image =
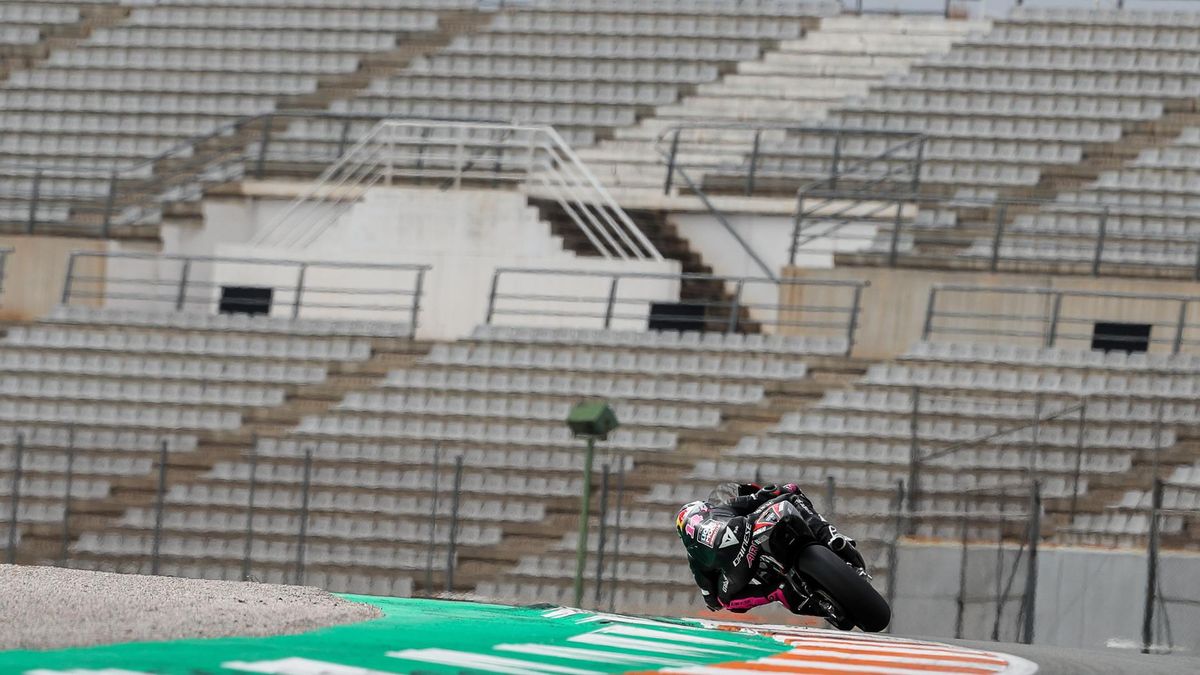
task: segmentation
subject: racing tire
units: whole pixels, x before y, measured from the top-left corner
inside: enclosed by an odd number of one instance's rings
[[[880,632],[890,624],[891,610],[885,599],[871,586],[869,582],[835,553],[826,547],[817,544],[803,548],[796,557],[795,570],[824,590],[838,605],[848,619],[865,632]]]

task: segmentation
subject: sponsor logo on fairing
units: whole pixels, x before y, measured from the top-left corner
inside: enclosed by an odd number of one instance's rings
[[[719,548],[725,548],[737,544],[738,540],[732,529],[733,528],[725,528]]]

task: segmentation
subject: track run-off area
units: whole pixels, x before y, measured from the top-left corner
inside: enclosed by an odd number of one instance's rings
[[[391,675],[401,673],[501,673],[519,675],[588,675],[606,673],[687,673],[725,675],[773,673],[908,675],[939,673],[1026,675],[1039,670],[1033,662],[1003,653],[941,643],[813,629],[686,620],[650,619],[551,607],[515,607],[429,600],[342,596],[381,609],[381,618],[286,636],[246,638],[225,638],[129,643],[48,651],[0,651],[0,673],[31,675],[199,675],[222,673],[259,673],[277,675]]]

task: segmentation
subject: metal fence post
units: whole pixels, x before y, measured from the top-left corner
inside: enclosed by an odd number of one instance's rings
[[[1034,480],[1032,486],[1030,503],[1029,554],[1023,605],[1025,609],[1023,620],[1021,642],[1025,644],[1032,644],[1034,640],[1037,594],[1038,572],[1037,567],[1041,525],[1041,504],[1040,481]]]
[[[65,477],[64,508],[63,512],[59,562],[59,566],[66,567],[68,559],[70,538],[70,527],[74,473],[75,448],[74,444],[75,432],[73,427],[68,430],[67,461]]]
[[[846,348],[844,355],[849,357],[853,350],[855,337],[857,331],[859,314],[861,307],[861,300],[864,286],[856,285],[853,292],[852,303],[847,328],[847,335]]]
[[[303,585],[308,518],[310,506],[311,475],[313,456],[313,451],[310,447],[305,450],[305,454],[302,481],[301,508],[299,516],[299,522],[294,579],[293,584],[298,585]]]
[[[1079,421],[1077,435],[1075,464],[1073,474],[1072,493],[1069,512],[1070,522],[1074,522],[1077,511],[1077,507],[1079,492],[1079,485],[1085,444],[1084,440],[1086,428],[1087,398],[1083,397],[1080,404]]]
[[[1193,280],[1200,281],[1200,240],[1194,243],[1196,244],[1196,253],[1193,268]],[[1190,226],[1190,221],[1185,224]]]
[[[61,304],[66,305],[70,303],[76,260],[78,254],[74,252],[69,254],[61,297]]]
[[[615,309],[615,305],[617,298],[618,285],[620,277],[614,274],[611,282],[605,310],[604,321],[603,327],[607,329],[611,328],[611,324]]]
[[[831,475],[826,475],[826,502],[823,511],[829,514],[830,518],[836,518],[836,481],[835,477]]]
[[[446,584],[446,592],[452,592],[454,584],[454,573],[456,565],[456,554],[459,520],[459,513],[461,494],[461,488],[463,468],[463,457],[460,453],[455,459],[455,469],[451,510],[451,518],[447,557]]]
[[[1007,204],[1001,203],[997,208],[993,234],[992,253],[990,264],[990,270],[995,273],[998,269],[998,267],[1006,217]]]
[[[960,550],[959,583],[956,599],[955,631],[954,635],[955,639],[962,639],[965,610],[966,606],[968,551],[968,517],[965,511],[965,506],[960,506],[964,511],[960,519],[960,535],[961,541]]]
[[[351,125],[351,118],[345,118],[343,122],[335,159],[341,158],[349,142],[349,137]]]
[[[40,192],[42,176],[42,171],[39,170],[34,173],[31,189],[31,199],[27,226],[26,230],[27,234],[33,234],[35,230],[37,221],[40,198]]]
[[[617,573],[620,563],[620,548],[622,525],[622,514],[624,501],[625,469],[625,456],[621,454],[618,458],[619,463],[617,480],[616,513],[614,528],[614,550],[612,564],[612,572],[610,576],[609,607],[609,612],[614,612],[617,592],[619,588],[619,579]]]
[[[186,299],[187,287],[189,280],[191,260],[186,258],[183,262],[179,284],[176,301],[176,311],[182,311],[186,303]]]
[[[920,388],[915,386],[912,389],[912,407],[910,417],[910,462],[908,484],[908,513],[914,513],[920,510],[920,491],[921,466],[920,449],[918,428],[919,424],[920,407],[919,402]],[[913,523],[909,523],[910,529]]]
[[[1048,319],[1048,330],[1044,345],[1047,349],[1053,347],[1057,337],[1059,317],[1060,317],[1063,292],[1055,292],[1051,308],[1051,313]]]
[[[922,340],[927,341],[932,331],[932,324],[934,316],[936,302],[937,298],[938,288],[935,286],[931,288],[925,314],[922,332]]]
[[[750,162],[745,189],[745,196],[752,196],[754,191],[755,185],[756,168],[760,152],[760,145],[762,130],[759,129],[755,131]]]
[[[926,136],[923,135],[918,138],[916,153],[914,160],[914,165],[913,178],[911,183],[910,190],[914,199],[920,192],[921,173],[923,168],[924,152],[926,140]]]
[[[1172,350],[1172,354],[1179,354],[1183,344],[1185,331],[1187,324],[1187,315],[1190,300],[1184,299],[1180,301],[1180,306]]]
[[[245,541],[241,571],[241,579],[245,581],[249,580],[251,572],[254,531],[253,521],[255,508],[255,501],[257,482],[257,465],[258,461],[257,444],[257,437],[253,437],[251,446],[248,491],[246,510],[246,518]]]
[[[255,172],[258,179],[262,179],[265,174],[265,164],[268,150],[271,138],[274,116],[270,114],[265,116],[259,147],[259,153],[257,159]]]
[[[896,579],[898,571],[898,543],[905,529],[904,515],[905,493],[905,481],[899,480],[897,486],[894,514],[895,522],[893,534],[888,547],[887,564],[886,598],[889,606],[895,611],[895,601]]]
[[[1040,435],[1041,417],[1043,405],[1043,396],[1041,392],[1034,393],[1034,418],[1032,421],[1032,432],[1031,447],[1028,467],[1030,475],[1037,479],[1039,476],[1041,461],[1040,456]]]
[[[893,229],[889,244],[888,263],[888,267],[895,267],[897,263],[899,242],[903,223],[903,199],[898,199],[896,203],[896,210],[893,222]]]
[[[298,319],[302,303],[302,297],[305,285],[305,280],[308,264],[301,262],[299,268],[297,282],[295,287],[292,314],[292,319]]]
[[[674,131],[669,153],[663,195],[669,195],[673,187],[673,180],[680,137],[681,129],[677,127]]]
[[[485,324],[491,325],[494,316],[498,285],[501,270],[497,269],[494,273],[490,287]]]
[[[1160,527],[1159,522],[1163,499],[1163,481],[1156,477],[1153,486],[1149,538],[1147,550],[1147,578],[1142,627],[1142,653],[1149,654],[1152,650],[1154,638],[1153,624],[1154,618],[1154,606],[1157,595]]]
[[[24,433],[18,433],[16,437],[16,444],[14,450],[14,467],[11,485],[9,526],[7,546],[7,563],[11,565],[16,563],[18,522],[18,516],[19,512],[24,448]]]
[[[416,331],[419,323],[419,316],[421,308],[421,303],[424,290],[425,273],[425,269],[419,269],[417,273],[410,316],[410,338],[415,338]]]
[[[433,458],[433,477],[430,528],[430,534],[427,551],[425,582],[426,593],[432,594],[433,583],[432,575],[434,552],[436,545],[436,530],[439,511],[440,477],[440,458],[441,446],[440,442],[435,442]]]
[[[829,186],[829,190],[836,190],[837,186],[842,148],[843,133],[840,128],[835,132],[834,145],[832,153]]]
[[[1108,207],[1105,207],[1100,214],[1097,240],[1093,258],[1092,271],[1092,276],[1099,276],[1105,242],[1106,238],[1107,224],[1109,213]]]
[[[151,558],[151,574],[158,575],[160,568],[160,552],[165,506],[166,483],[168,462],[168,442],[164,440],[160,443],[159,466],[155,504],[155,519],[153,535]]]
[[[802,191],[797,191],[797,198],[796,209],[794,217],[791,238],[791,243],[789,249],[789,266],[795,266],[797,258],[803,220],[803,206],[804,196]]]
[[[610,468],[607,462],[602,469],[602,480],[599,510],[599,532],[596,574],[596,583],[594,591],[594,599],[596,607],[600,608],[604,576],[603,572],[607,530],[607,517]]]
[[[726,326],[726,333],[733,333],[737,332],[740,323],[741,297],[743,292],[745,280],[740,278],[737,282],[729,310],[729,314]]]
[[[108,195],[106,195],[104,216],[101,231],[102,235],[106,238],[109,236],[112,218],[114,212],[118,181],[118,173],[115,169],[111,175],[109,186]]]

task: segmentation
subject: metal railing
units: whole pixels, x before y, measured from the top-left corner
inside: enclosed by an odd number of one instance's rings
[[[1200,348],[1200,319],[1194,306],[1200,300],[1197,296],[1068,290],[1032,287],[999,287],[952,285],[935,285],[930,291],[922,332],[922,340],[936,339],[940,336],[1011,341],[1051,348],[1067,343],[1092,349],[1098,340],[1119,350],[1128,344],[1128,350],[1179,353]],[[1126,326],[1141,327],[1138,331],[1123,330]]]
[[[1177,497],[1182,494],[1191,494],[1193,503],[1200,501],[1200,486],[1164,480],[1158,477],[1157,472],[1149,493],[1150,503],[1143,509],[1149,517],[1149,529],[1146,548],[1146,583],[1142,613],[1141,636],[1141,653],[1171,653],[1176,650],[1175,640],[1171,622],[1170,607],[1179,606],[1194,609],[1200,606],[1200,599],[1194,595],[1194,580],[1192,575],[1185,576],[1179,586],[1193,593],[1182,595],[1172,594],[1171,581],[1164,572],[1161,556],[1165,526],[1171,518],[1195,524],[1200,521],[1200,508],[1166,504],[1164,497],[1167,492],[1173,492]],[[1190,651],[1189,646],[1183,648]]]
[[[111,306],[145,310],[216,313],[221,312],[249,312],[296,318],[339,318],[406,323],[414,333],[418,324],[428,265],[338,262],[208,256],[76,251],[69,255],[61,299],[63,305]],[[229,294],[230,287],[253,289],[251,294]]]
[[[232,544],[208,559],[209,577],[302,585],[316,583],[336,591],[365,593],[368,589],[340,587],[314,579],[314,573],[343,572],[349,567],[371,577],[393,581],[408,579],[418,594],[432,596],[456,590],[455,576],[463,549],[480,545],[462,536],[466,506],[480,511],[482,497],[464,487],[464,473],[487,470],[469,463],[464,450],[432,447],[428,461],[433,471],[433,484],[410,495],[410,504],[396,499],[394,488],[344,485],[330,482],[330,469],[345,468],[345,458],[331,453],[317,441],[300,441],[292,454],[278,452],[262,453],[258,443],[223,464],[240,464],[235,490],[210,503],[192,503],[173,497],[171,487],[179,485],[179,472],[191,475],[196,467],[190,452],[175,446],[175,436],[164,436],[147,455],[151,473],[134,477],[152,485],[154,497],[149,508],[127,510],[124,527],[144,532],[149,550],[96,551],[78,545],[88,517],[75,503],[95,478],[75,469],[90,450],[76,445],[77,430],[71,427],[64,448],[33,445],[29,430],[18,430],[13,443],[5,447],[8,463],[0,467],[0,488],[10,509],[1,523],[5,561],[155,574],[185,575],[184,568],[196,569],[194,557],[167,542],[190,539],[197,547],[215,532]],[[60,495],[31,494],[44,504],[51,499],[61,508],[61,517],[30,520],[22,506],[32,475],[43,480],[49,472],[63,487]],[[380,529],[378,537],[347,537],[347,531],[313,527],[318,519],[351,518],[361,526],[369,522]],[[170,516],[210,512],[218,506],[229,520],[200,534]],[[21,536],[31,525],[49,532],[57,526],[58,540],[49,555],[43,545],[24,550]],[[393,565],[396,532],[407,527],[426,540],[418,545],[412,533],[401,535],[423,554]],[[312,560],[313,548],[331,542],[350,548],[354,560]],[[333,504],[356,492],[380,505],[373,510],[349,510]],[[45,462],[32,466],[33,455],[67,456],[61,471]],[[268,544],[287,548],[284,555],[268,550]],[[290,470],[292,478],[280,478],[280,469]],[[395,520],[396,528],[386,529],[387,520]]]
[[[428,182],[445,189],[473,185],[519,184],[544,192],[561,207],[602,257],[632,260],[662,260],[661,254],[553,127],[424,120],[412,121],[382,121],[324,172],[313,185],[256,236],[255,243],[278,246],[304,246],[326,231],[371,187],[393,185],[398,180]]]
[[[853,347],[864,288],[870,284],[860,281],[804,279],[772,279],[714,275],[500,268],[493,275],[485,323],[540,325],[558,325],[582,328],[611,328],[714,331],[730,333],[756,330],[771,333],[844,338],[847,355]],[[681,293],[687,289],[707,291],[704,295]],[[818,296],[812,301],[806,292]]]
[[[677,125],[666,130],[656,140],[667,166],[664,195],[676,187],[675,179],[679,170],[695,171],[709,192],[734,192],[747,196],[788,193],[794,190],[837,189],[839,183],[865,184],[886,194],[899,191],[913,195],[918,189],[925,136],[920,133],[835,127],[806,126],[789,124],[698,123]]]
[[[1181,208],[1159,208],[1149,212],[1112,205],[1076,205],[1047,200],[1006,198],[982,199],[911,193],[892,194],[856,189],[810,189],[798,194],[792,238],[793,265],[798,255],[858,252],[883,256],[888,266],[909,264],[956,269],[986,269],[992,272],[1024,271],[1029,264],[1054,265],[1067,273],[1097,276],[1112,273],[1159,273],[1163,268],[1178,270],[1177,277],[1200,279],[1200,212]],[[1043,227],[1016,220],[1018,215],[1072,214],[1090,221],[1087,226],[1074,229]],[[1175,232],[1156,232],[1119,229],[1113,222],[1123,216],[1172,222]],[[944,223],[915,220],[918,210],[954,214],[956,222]]]

